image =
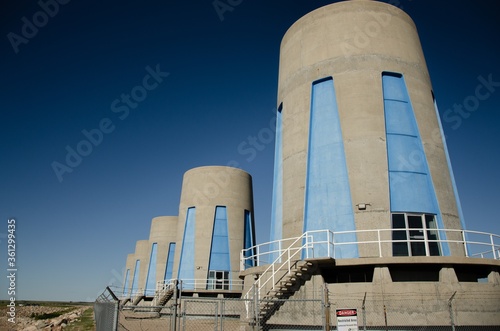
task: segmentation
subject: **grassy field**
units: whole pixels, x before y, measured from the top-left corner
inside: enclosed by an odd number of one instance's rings
[[[80,321],[72,323],[65,328],[65,331],[95,331],[95,325],[94,321],[93,308],[89,307],[82,315],[80,319]]]
[[[66,314],[76,311],[83,312],[80,316],[69,324],[65,329],[71,331],[95,331],[93,304],[85,302],[64,302],[30,301],[16,301],[16,322],[14,325],[6,320],[8,319],[7,311],[9,301],[0,301],[0,330],[19,330],[37,321],[45,321],[52,320]]]

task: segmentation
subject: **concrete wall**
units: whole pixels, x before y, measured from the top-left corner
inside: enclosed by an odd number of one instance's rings
[[[215,210],[217,206],[226,206],[227,210],[230,263],[232,278],[237,280],[240,266],[240,252],[243,248],[244,242],[244,221],[245,209],[253,214],[253,203],[252,180],[249,174],[239,169],[219,166],[211,166],[192,169],[184,174],[179,210],[179,222],[177,230],[177,245],[174,263],[174,278],[178,275],[181,254],[194,254],[194,279],[207,279],[214,224]],[[195,228],[194,252],[182,251],[187,212],[189,207],[195,207],[196,211]]]
[[[458,326],[500,326],[500,275],[498,271],[500,261],[454,257],[401,257],[399,263],[392,258],[380,258],[363,260],[357,259],[348,259],[320,263],[315,273],[271,318],[267,323],[274,324],[314,324],[317,319],[322,320],[322,305],[310,300],[315,300],[326,303],[329,307],[332,325],[336,325],[335,310],[343,308],[353,308],[358,310],[358,325],[363,326],[363,314],[369,327],[384,327],[386,314],[388,326],[411,326],[418,327],[441,326],[451,326],[452,320]],[[351,282],[345,277],[342,281],[332,282],[332,276],[341,273],[347,274],[370,265],[373,277],[364,282]],[[245,293],[249,290],[257,275],[266,278],[262,273],[266,268],[258,267],[244,271],[241,276],[245,279]],[[397,271],[389,271],[395,267],[405,272],[405,267],[419,270],[414,273],[414,281],[406,281],[398,280]],[[488,276],[480,281],[460,280],[456,270],[470,270],[470,274],[479,277]],[[437,279],[429,280],[424,274],[431,269]],[[330,283],[324,283],[328,278]],[[452,309],[450,314],[450,299]],[[365,308],[363,312],[363,300]]]
[[[311,83],[329,76],[333,77],[341,126],[356,229],[391,228],[387,151],[381,72],[388,71],[403,74],[415,115],[445,228],[461,229],[457,206],[433,101],[431,82],[415,25],[409,16],[398,8],[381,2],[360,0],[341,2],[326,6],[307,14],[290,27],[282,40],[280,56],[278,98],[278,104],[282,104],[283,136],[282,158],[283,166],[283,238],[299,236],[303,230],[304,205],[311,99]],[[368,203],[366,211],[355,208],[358,203]],[[452,253],[460,255],[463,251],[457,250]],[[360,256],[371,253],[360,251]]]

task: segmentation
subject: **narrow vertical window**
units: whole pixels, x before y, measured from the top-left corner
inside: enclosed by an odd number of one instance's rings
[[[187,209],[185,226],[179,264],[178,277],[179,280],[194,280],[195,254],[195,233],[196,211],[197,210],[193,207]],[[193,285],[188,285],[191,283],[186,283],[185,288],[188,289],[193,289]]]
[[[254,251],[249,249],[254,246],[254,229],[252,219],[252,215],[250,211],[245,210],[244,219],[244,243],[245,255],[244,253],[245,261],[245,268],[255,267],[255,260],[248,258],[254,255]]]
[[[217,206],[215,210],[214,225],[212,235],[212,242],[210,250],[209,270],[219,272],[230,272],[230,256],[229,249],[228,226],[227,210],[225,206]]]
[[[270,240],[273,241],[281,240],[283,235],[282,232],[282,227],[283,183],[283,169],[282,142],[283,130],[282,119],[283,105],[281,102],[276,114],[276,133],[275,144],[274,167],[272,209],[270,231]],[[271,255],[270,261],[265,262],[271,263],[279,256],[279,252]],[[278,245],[274,243],[270,250],[278,250]]]
[[[166,267],[164,280],[168,281],[172,279],[174,260],[176,244],[177,243],[170,243],[169,245],[169,249],[166,263]]]
[[[439,111],[435,97],[433,92],[431,91],[432,96],[434,103],[435,112],[437,117],[443,144],[445,154],[451,179],[454,194],[459,218],[460,218],[462,229],[466,230],[466,225],[465,220],[462,209],[457,187],[451,162],[448,149],[446,140],[442,124],[440,117]]]
[[[127,268],[124,282],[123,291],[123,297],[126,298],[128,297],[129,293],[129,288],[128,286],[130,273],[130,269],[128,269]]]
[[[403,75],[397,73],[383,72],[382,77],[382,85],[383,93],[389,178],[390,208],[392,213],[407,213],[430,214],[435,215],[438,228],[444,228],[438,203],[427,160],[423,146],[414,112]],[[416,240],[408,243],[408,254],[414,255],[427,255],[422,249],[424,246]],[[421,220],[407,215],[406,220],[406,228],[422,229]],[[404,254],[401,243],[395,243],[393,255]],[[416,238],[418,230],[408,230],[407,235],[410,241],[412,236]],[[442,244],[442,255],[449,255],[448,245]]]
[[[131,295],[133,296],[138,295],[138,287],[140,268],[140,260],[136,260],[135,268],[134,269],[134,273],[131,291]]]
[[[316,230],[330,230],[335,232],[346,231],[352,231],[356,229],[355,225],[345,153],[340,120],[333,79],[329,77],[312,83],[310,118],[306,178],[304,218],[304,232]],[[314,250],[314,257],[320,257],[351,258],[358,257],[358,250],[356,244],[334,246],[332,251],[332,247],[326,243],[315,245]],[[352,232],[334,237],[335,242],[356,242],[356,234]],[[312,234],[314,241],[331,241],[326,232]]]
[[[145,295],[148,296],[153,296],[155,292],[156,288],[156,276],[157,254],[157,243],[153,243],[151,249],[150,259],[149,263],[148,270]]]

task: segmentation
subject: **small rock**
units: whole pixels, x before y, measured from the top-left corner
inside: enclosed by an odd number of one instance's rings
[[[42,329],[49,325],[47,322],[42,320],[43,321],[38,321],[35,325],[38,329]]]

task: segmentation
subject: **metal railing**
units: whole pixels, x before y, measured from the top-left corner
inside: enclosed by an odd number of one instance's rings
[[[187,290],[243,290],[243,280],[229,279],[179,279],[178,281],[180,289]],[[169,290],[177,279],[170,279],[172,280],[159,281],[157,284],[156,291],[158,292],[162,291],[164,292]]]
[[[262,276],[258,278],[248,292],[244,295],[244,299],[254,299],[256,296],[259,300],[261,297],[261,292],[270,282],[271,286],[268,292],[274,290],[279,281],[277,278],[278,273],[283,272],[285,275],[290,274],[295,264],[294,260],[298,260],[300,255],[305,248],[306,253],[310,247],[311,249],[312,240],[311,235],[306,232],[302,236],[295,238],[287,248],[281,251],[281,252],[262,274],[263,275],[270,273],[269,277],[266,276],[264,281]],[[284,263],[280,262],[284,260]],[[247,310],[247,316],[249,313]]]
[[[336,232],[324,230],[309,231],[298,237],[263,243],[241,251],[240,258],[240,269],[244,270],[252,266],[259,266],[281,262],[281,258],[291,249],[302,251],[302,258],[313,258],[324,257],[339,258],[338,254],[339,248],[350,246],[360,250],[369,246],[370,257],[386,257],[395,256],[393,250],[394,244],[405,244],[408,249],[408,256],[431,256],[435,255],[446,256],[463,256],[473,258],[479,258],[500,259],[500,236],[485,232],[451,229],[407,228],[405,229],[384,229],[345,231]],[[411,254],[412,245],[422,244],[424,251],[417,254]],[[456,250],[450,252],[448,248],[450,244],[458,245],[463,248],[458,254]],[[395,234],[404,234],[406,239],[393,239]],[[298,247],[296,243],[302,239],[308,244]],[[432,250],[433,246],[437,248],[438,252]],[[363,240],[356,239],[363,236]]]

